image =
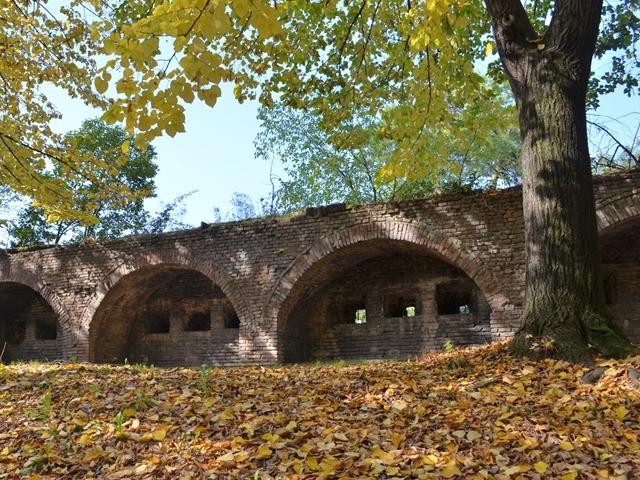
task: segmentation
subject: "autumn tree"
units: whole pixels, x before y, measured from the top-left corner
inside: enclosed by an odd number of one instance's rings
[[[49,222],[44,208],[29,204],[20,210],[16,219],[8,229],[14,247],[42,244],[57,244],[64,240],[76,242],[90,237],[99,240],[114,238],[133,233],[141,233],[147,224],[149,215],[144,205],[144,199],[155,195],[155,187],[154,178],[157,172],[157,167],[154,162],[155,152],[151,146],[141,150],[132,145],[132,138],[122,128],[110,126],[99,120],[94,119],[83,122],[80,128],[66,135],[65,140],[81,153],[99,159],[107,165],[119,166],[113,175],[107,176],[98,183],[91,182],[84,179],[73,178],[66,181],[74,202],[73,209],[84,212],[94,218],[95,222],[84,224],[80,220],[59,218]],[[104,195],[103,191],[110,191],[114,188],[112,181],[124,185],[130,190],[138,193],[136,201],[122,202],[120,198]],[[59,164],[54,164],[49,176],[57,180],[63,180],[64,173]],[[126,161],[119,165],[124,150],[126,150]]]
[[[587,139],[585,107],[591,78],[593,95],[623,86],[629,95],[636,92],[639,62],[635,52],[639,23],[637,13],[640,0],[622,0],[604,4],[602,0],[511,0],[343,1],[189,0],[132,0],[109,7],[109,1],[92,1],[90,7],[100,10],[87,27],[87,13],[79,1],[70,2],[67,27],[60,29],[42,11],[43,2],[28,3],[32,11],[19,11],[20,2],[4,2],[0,13],[12,22],[1,40],[11,55],[2,55],[1,72],[12,80],[3,92],[8,102],[13,91],[23,92],[32,103],[43,77],[96,104],[99,99],[88,93],[86,73],[93,67],[83,54],[92,52],[101,41],[105,62],[101,74],[94,77],[97,91],[115,96],[104,119],[124,122],[128,131],[138,131],[139,146],[164,132],[172,136],[184,129],[184,105],[198,98],[213,107],[220,94],[220,82],[233,81],[237,99],[259,98],[265,106],[277,102],[323,115],[322,126],[330,133],[362,113],[380,118],[379,137],[393,140],[396,149],[381,174],[389,178],[411,172],[416,175],[446,166],[449,152],[430,150],[428,131],[463,137],[459,125],[490,136],[485,120],[474,120],[476,111],[491,112],[494,96],[478,72],[478,62],[497,49],[501,63],[489,73],[508,79],[517,106],[522,143],[523,200],[525,213],[526,283],[524,324],[513,345],[518,353],[534,354],[532,347],[542,343],[554,347],[547,354],[588,362],[592,349],[610,357],[631,352],[631,344],[614,325],[603,301]],[[20,144],[27,125],[44,125],[45,113],[33,118],[14,101],[15,122],[3,121],[4,138],[12,148]],[[1,156],[12,159],[11,172],[36,172],[40,164],[24,167],[27,154],[16,155],[6,146]],[[611,68],[593,82],[591,64],[594,54],[611,62]],[[27,65],[43,63],[43,75],[30,75]],[[50,30],[58,32],[56,39],[40,36]],[[20,148],[40,148],[34,143]],[[55,204],[54,197],[42,198]]]
[[[102,195],[95,201],[100,202],[106,198],[136,201],[138,195],[116,180],[117,172],[126,160],[124,156],[117,165],[105,163],[102,159],[78,150],[65,135],[54,131],[51,122],[61,116],[50,99],[60,91],[97,108],[106,108],[109,102],[92,88],[91,82],[97,70],[96,57],[102,44],[100,28],[92,20],[100,17],[105,18],[111,10],[105,2],[54,2],[14,0],[0,2],[0,131],[0,185],[4,185],[21,195],[31,198],[37,206],[42,207],[50,219],[70,219],[87,223],[96,221],[87,211],[77,210],[78,203],[69,184],[80,182],[103,186],[95,190]],[[52,175],[54,168],[58,173]]]
[[[375,118],[357,118],[354,124],[342,127],[343,132],[327,133],[321,126],[321,117],[311,112],[284,107],[278,104],[272,107],[262,107],[259,111],[260,130],[254,142],[257,158],[284,167],[285,178],[274,178],[273,199],[266,204],[273,204],[272,211],[283,212],[314,206],[340,202],[353,203],[380,202],[423,197],[436,193],[508,186],[518,183],[520,176],[519,160],[520,144],[515,125],[493,129],[492,134],[479,143],[474,140],[476,132],[465,130],[462,142],[455,136],[427,132],[432,150],[436,152],[446,150],[449,156],[443,168],[415,176],[408,172],[401,176],[383,177],[382,173],[396,149],[392,140],[379,137],[379,121]],[[496,110],[488,115],[511,117],[511,107],[496,102]],[[352,140],[357,134],[362,138],[352,147]]]

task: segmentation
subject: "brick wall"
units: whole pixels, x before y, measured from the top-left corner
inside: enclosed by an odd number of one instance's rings
[[[347,207],[337,204],[282,218],[232,222],[163,235],[131,237],[104,243],[38,249],[26,252],[0,252],[0,284],[17,283],[38,292],[57,316],[59,355],[93,361],[146,361],[163,365],[211,363],[272,363],[298,357],[353,355],[407,356],[429,348],[438,348],[444,339],[456,337],[459,344],[511,336],[519,324],[523,298],[524,271],[523,226],[520,190],[516,188],[502,191],[439,196],[428,199]],[[390,330],[387,318],[372,316],[366,326],[341,324],[320,331],[317,326],[332,319],[326,303],[330,290],[342,295],[356,290],[345,279],[356,270],[387,255],[393,258],[419,257],[423,268],[416,277],[403,276],[401,271],[388,271],[400,291],[420,283],[423,304],[433,305],[429,296],[438,281],[437,269],[450,268],[449,280],[473,282],[478,303],[486,306],[480,318],[480,311],[442,319],[427,310],[420,317],[397,319]],[[631,219],[640,218],[640,173],[596,178],[595,191],[599,226],[606,242],[625,234],[624,246],[638,236],[638,225]],[[626,289],[617,288],[622,307],[612,308],[631,333],[639,323],[637,310],[631,309],[636,263],[616,261],[615,268]],[[160,308],[165,301],[171,324],[168,333],[143,333],[144,309]],[[212,329],[202,332],[184,331],[189,309],[205,311],[210,308]],[[237,316],[239,328],[216,328],[214,316]],[[369,288],[383,290],[385,268],[380,267]],[[0,288],[0,302],[12,303],[10,291]],[[385,310],[367,297],[372,313]],[[360,346],[351,352],[345,347],[359,342]],[[198,286],[209,282],[208,291]],[[292,328],[309,324],[312,328]]]
[[[20,284],[8,282],[0,284],[0,352],[4,349],[3,360],[7,361],[30,360],[52,361],[62,358],[62,340],[59,336],[59,327],[56,314],[41,296],[30,288]]]
[[[302,285],[307,279],[324,286],[319,289],[309,288],[311,295],[302,296],[290,314],[281,319],[281,342],[285,347],[284,361],[335,358],[410,358],[435,349],[441,349],[447,339],[458,345],[484,343],[491,340],[490,309],[481,291],[464,272],[432,256],[416,251],[406,245],[400,248],[391,242],[377,241],[358,246],[359,252],[349,255],[350,261],[344,261],[330,269],[314,268],[300,281]],[[357,311],[361,312],[363,318],[357,318]],[[448,306],[453,308],[443,310],[439,307]]]
[[[616,228],[606,233],[601,239],[603,274],[606,300],[610,310],[616,319],[618,323],[634,342],[640,343],[640,218],[633,221],[624,222]]]

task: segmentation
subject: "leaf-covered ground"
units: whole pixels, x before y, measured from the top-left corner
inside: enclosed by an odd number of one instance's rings
[[[640,357],[622,362],[600,362],[610,367],[595,386],[580,382],[587,368],[550,360],[538,363],[510,358],[502,344],[478,348],[435,354],[419,362],[392,362],[211,369],[160,369],[137,366],[110,367],[78,364],[18,364],[0,367],[0,478],[128,478],[335,479],[466,478],[525,479],[640,478],[640,389],[626,372],[629,367],[639,368]]]

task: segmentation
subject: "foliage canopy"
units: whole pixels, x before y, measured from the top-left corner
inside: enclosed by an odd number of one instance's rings
[[[98,183],[121,168],[78,151],[50,126],[58,114],[48,98],[52,89],[60,89],[92,106],[107,108],[106,120],[124,122],[129,132],[139,131],[139,146],[166,132],[172,136],[184,129],[184,105],[197,97],[212,107],[220,94],[220,82],[234,82],[237,99],[259,98],[266,107],[277,103],[322,115],[322,125],[340,145],[357,148],[363,136],[346,134],[344,128],[353,123],[354,116],[365,114],[380,119],[377,135],[393,142],[395,149],[382,173],[388,179],[410,174],[419,179],[446,166],[452,152],[442,145],[434,150],[428,130],[459,140],[456,149],[470,140],[460,127],[476,132],[476,142],[491,135],[491,127],[505,126],[514,120],[500,114],[503,100],[476,70],[486,64],[492,77],[503,78],[495,56],[488,15],[481,0],[375,1],[344,1],[183,0],[73,1],[62,2],[62,7],[44,2],[2,2],[0,15],[4,20],[0,32],[0,90],[4,107],[0,121],[0,182],[33,199],[53,218],[71,217],[91,221],[90,216],[75,209],[65,180],[48,175],[52,164],[64,172],[63,178]],[[620,0],[603,5],[603,27],[595,55],[610,60],[610,68],[592,79],[591,102],[596,104],[598,95],[622,86],[628,95],[637,91],[639,62],[635,44],[640,30],[637,0]],[[541,32],[557,1],[524,1],[524,5],[536,30]],[[125,186],[112,181],[108,195],[133,198]]]
[[[19,212],[17,219],[9,229],[15,247],[42,244],[57,244],[65,239],[75,242],[88,238],[99,240],[119,237],[129,233],[141,232],[146,225],[148,214],[144,206],[144,199],[155,194],[154,178],[157,172],[157,167],[154,162],[155,152],[151,146],[141,150],[130,144],[125,155],[126,160],[119,168],[115,175],[105,177],[98,183],[89,182],[84,179],[65,179],[63,170],[59,164],[55,164],[47,177],[56,180],[65,181],[72,195],[74,210],[85,212],[98,221],[87,226],[75,219],[60,219],[54,222],[47,222],[45,209],[29,204]],[[108,165],[120,165],[124,145],[131,143],[131,138],[122,128],[110,126],[99,120],[86,120],[78,130],[69,133],[64,139],[74,144],[79,152],[100,159]],[[114,182],[136,192],[138,197],[134,201],[122,202],[122,198],[107,195],[114,189]]]
[[[465,135],[463,143],[456,136],[439,134],[429,131],[425,132],[434,151],[445,150],[450,154],[439,170],[416,179],[412,171],[392,178],[380,178],[395,149],[394,141],[378,138],[379,121],[374,118],[361,118],[349,131],[362,137],[357,146],[338,148],[320,125],[320,118],[313,113],[277,106],[259,109],[260,131],[254,142],[258,158],[282,165],[286,174],[284,179],[272,177],[273,189],[271,205],[267,205],[267,212],[282,213],[303,208],[340,202],[353,203],[381,202],[422,197],[439,192],[515,185],[520,179],[520,146],[516,126],[505,129],[491,129],[491,135],[482,143],[476,141],[475,132],[460,126]]]

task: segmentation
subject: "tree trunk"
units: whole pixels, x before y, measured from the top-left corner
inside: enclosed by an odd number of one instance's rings
[[[580,83],[570,80],[570,74],[562,71],[563,61],[555,62],[553,56],[538,56],[536,60],[528,58],[526,87],[517,100],[523,144],[522,160],[523,170],[523,206],[525,222],[526,284],[523,326],[514,339],[513,348],[516,353],[532,355],[552,355],[574,361],[587,362],[591,359],[591,346],[604,356],[621,356],[629,353],[630,345],[620,330],[614,325],[605,305],[600,268],[598,240],[586,126],[585,89]]]
[[[518,108],[522,143],[523,193],[526,263],[526,282],[523,326],[514,338],[512,349],[517,354],[537,357],[550,356],[589,364],[594,350],[605,356],[620,357],[630,353],[634,348],[614,322],[605,305],[601,276],[597,229],[587,137],[585,100],[592,56],[598,29],[601,0],[558,0],[550,27],[542,39],[535,33],[519,0],[485,0],[492,18],[496,41]]]

